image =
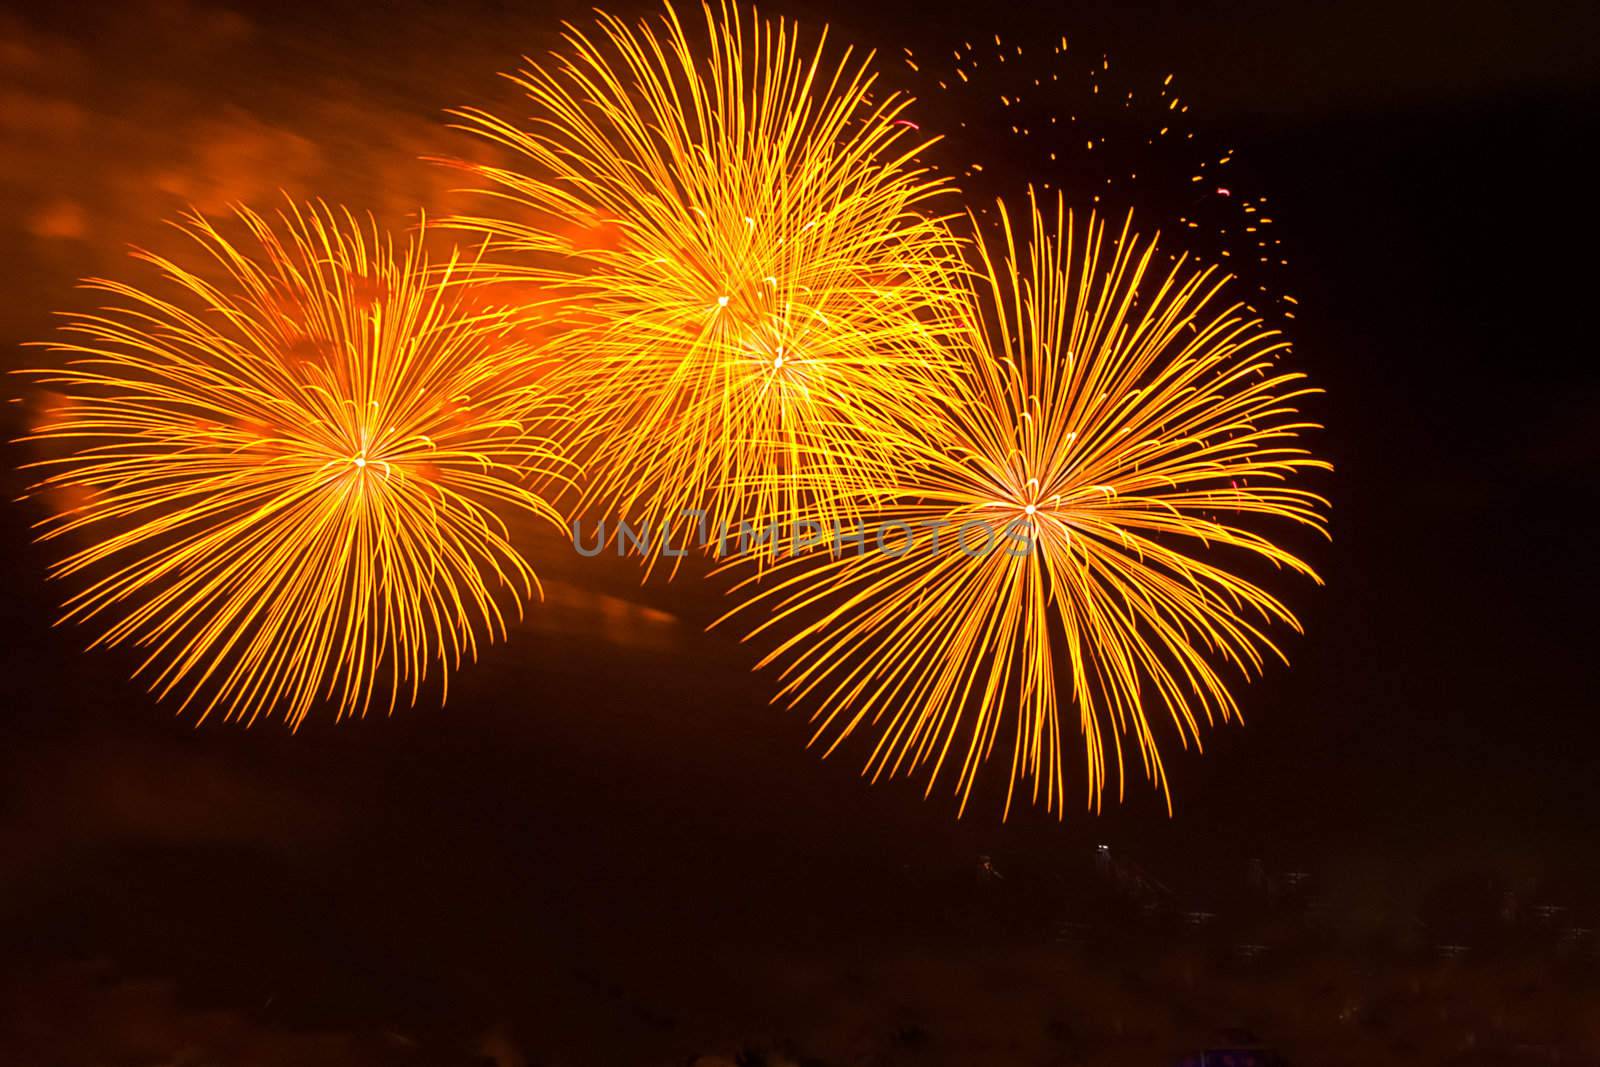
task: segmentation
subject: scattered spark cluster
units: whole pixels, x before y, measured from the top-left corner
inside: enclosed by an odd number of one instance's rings
[[[1041,190],[1061,190],[1072,202],[1101,210],[1139,209],[1168,228],[1169,257],[1186,250],[1222,264],[1249,288],[1248,307],[1281,320],[1293,320],[1296,300],[1285,291],[1284,269],[1289,265],[1269,197],[1240,165],[1234,148],[1214,148],[1177,89],[1174,73],[1147,80],[1124,74],[1110,56],[1073,47],[1065,35],[1047,43],[1016,43],[997,34],[926,55],[903,49],[904,71],[928,110],[940,116],[953,135],[944,145],[942,165],[956,174],[965,193],[1011,196],[1020,190],[1004,186],[997,173],[1020,173]],[[977,213],[993,221],[987,208]]]

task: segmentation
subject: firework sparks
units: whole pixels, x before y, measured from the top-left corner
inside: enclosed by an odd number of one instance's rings
[[[786,524],[802,511],[826,523],[838,488],[877,485],[888,462],[882,447],[886,425],[925,417],[947,348],[935,334],[948,298],[950,231],[932,210],[946,186],[914,161],[925,144],[900,97],[874,98],[871,62],[829,52],[825,30],[814,46],[804,45],[793,23],[748,17],[728,6],[704,8],[703,34],[684,24],[673,10],[634,28],[603,14],[591,33],[569,26],[564,50],[514,77],[541,115],[526,129],[476,109],[459,113],[467,128],[516,152],[521,170],[467,166],[493,186],[498,214],[451,220],[489,239],[489,280],[534,285],[545,297],[525,303],[525,313],[558,322],[563,360],[549,383],[585,413],[578,440],[590,480],[583,501],[652,525],[698,508],[708,529]]]
[[[829,751],[859,728],[876,736],[867,767],[873,778],[928,767],[930,790],[946,763],[955,763],[963,811],[981,766],[1004,733],[1011,746],[1007,812],[1020,780],[1032,779],[1032,800],[1060,813],[1065,799],[1064,717],[1075,713],[1084,744],[1088,802],[1097,809],[1109,779],[1125,791],[1124,742],[1131,740],[1146,776],[1168,796],[1157,721],[1165,716],[1182,745],[1199,744],[1201,725],[1237,714],[1227,675],[1253,676],[1277,650],[1265,631],[1273,622],[1299,628],[1290,610],[1240,568],[1253,558],[1315,579],[1307,564],[1254,528],[1257,520],[1281,520],[1323,532],[1325,500],[1290,483],[1297,474],[1329,466],[1295,443],[1312,425],[1295,416],[1295,401],[1312,391],[1273,363],[1284,342],[1236,305],[1220,306],[1226,279],[1212,269],[1157,268],[1157,242],[1140,243],[1128,226],[1109,238],[1093,217],[1080,236],[1058,200],[1052,221],[1035,204],[1020,236],[1000,203],[1000,237],[979,240],[967,325],[959,336],[968,365],[936,434],[914,425],[896,443],[908,460],[899,485],[862,506],[872,523],[902,531],[894,551],[812,553],[739,585],[747,600],[729,616],[768,613],[751,634],[772,630],[780,641],[760,665],[782,664],[779,699],[810,704]],[[955,544],[961,531],[974,523],[990,531],[975,554]]]
[[[1009,195],[1004,176],[1022,171],[1044,190],[1062,190],[1073,202],[1105,212],[1114,203],[1137,203],[1142,213],[1156,212],[1182,226],[1181,241],[1165,242],[1170,258],[1185,249],[1209,260],[1225,259],[1235,275],[1252,289],[1247,306],[1289,321],[1295,317],[1284,292],[1289,264],[1282,238],[1276,236],[1267,195],[1253,192],[1250,172],[1231,148],[1213,146],[1195,124],[1170,72],[1157,82],[1129,74],[1104,53],[1092,53],[1066,40],[1015,42],[995,35],[993,43],[965,41],[958,47],[921,56],[907,49],[903,59],[911,83],[929,99],[924,108],[943,118],[953,137],[941,145],[944,168],[960,174],[964,190]],[[1011,165],[994,171],[993,160],[1004,159]],[[991,159],[990,171],[974,159]],[[989,208],[979,207],[976,214],[988,218]]]
[[[53,576],[92,579],[66,603],[65,618],[102,625],[95,645],[137,645],[155,693],[245,722],[278,711],[297,726],[320,699],[336,704],[340,716],[365,712],[376,695],[392,709],[403,690],[413,702],[433,666],[444,676],[506,629],[505,604],[536,595],[536,574],[509,542],[506,519],[519,511],[559,525],[557,512],[523,483],[530,472],[558,472],[562,465],[547,443],[526,432],[538,404],[521,382],[532,354],[507,341],[503,319],[463,307],[457,257],[431,272],[418,235],[403,251],[344,212],[291,206],[276,226],[248,210],[238,213],[249,241],[232,242],[198,214],[181,226],[205,253],[198,271],[143,252],[173,292],[169,298],[110,280],[88,285],[117,299],[118,307],[69,319],[68,338],[49,346],[71,357],[64,368],[28,372],[66,399],[49,407],[32,438],[48,452],[36,491],[67,504],[42,524],[44,539],[83,542],[54,567]]]

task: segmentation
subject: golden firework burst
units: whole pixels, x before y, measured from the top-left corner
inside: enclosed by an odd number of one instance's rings
[[[528,432],[539,406],[525,385],[532,353],[508,339],[504,316],[468,308],[458,283],[463,264],[455,255],[431,271],[418,233],[404,249],[343,211],[290,205],[275,224],[247,210],[238,212],[246,239],[233,242],[197,214],[181,225],[204,252],[195,271],[153,254],[135,254],[161,272],[168,296],[101,279],[87,285],[117,299],[115,308],[69,318],[66,339],[48,346],[70,357],[61,368],[27,372],[64,398],[49,407],[32,437],[47,451],[37,491],[64,503],[43,525],[42,538],[77,544],[53,569],[54,576],[90,579],[66,604],[65,619],[102,624],[95,645],[137,645],[154,692],[247,721],[278,711],[297,726],[320,699],[335,703],[340,716],[364,712],[385,689],[391,710],[403,689],[414,703],[431,668],[444,676],[506,628],[505,606],[536,594],[537,576],[510,542],[507,519],[517,512],[560,525],[560,516],[525,484],[531,473],[560,473],[562,463],[548,443]]]
[[[874,95],[871,61],[828,49],[826,32],[808,46],[792,23],[762,19],[727,5],[703,8],[703,32],[693,32],[672,9],[635,27],[602,13],[592,32],[568,26],[564,48],[513,77],[538,110],[530,125],[518,125],[477,109],[458,112],[466,127],[516,154],[517,169],[461,163],[491,186],[496,211],[450,222],[487,237],[486,278],[517,287],[524,312],[558,334],[562,361],[549,383],[583,413],[576,440],[590,477],[583,503],[652,526],[698,508],[707,530],[789,524],[799,516],[829,524],[846,488],[878,484],[886,466],[883,427],[925,417],[947,348],[936,334],[949,304],[950,231],[935,202],[948,187],[915,161],[927,141],[906,116],[906,98]]]
[[[768,612],[751,634],[772,630],[780,641],[760,665],[781,664],[781,700],[809,703],[829,751],[859,728],[875,734],[867,771],[874,777],[929,766],[929,790],[947,763],[958,764],[957,788],[964,811],[980,768],[1004,733],[1011,747],[1007,813],[1019,780],[1032,779],[1032,800],[1062,813],[1066,778],[1064,735],[1074,714],[1084,742],[1088,803],[1097,808],[1109,776],[1125,789],[1124,741],[1131,738],[1144,772],[1170,800],[1158,733],[1165,719],[1181,744],[1200,743],[1200,725],[1237,714],[1227,675],[1253,676],[1277,649],[1265,631],[1272,622],[1299,628],[1293,613],[1254,578],[1250,559],[1316,579],[1309,566],[1256,527],[1274,519],[1325,533],[1325,501],[1293,480],[1326,464],[1296,442],[1313,425],[1296,415],[1296,401],[1313,391],[1275,362],[1285,343],[1240,306],[1221,299],[1228,280],[1212,268],[1158,267],[1156,241],[1141,242],[1128,223],[1110,239],[1093,216],[1080,232],[1058,200],[1053,221],[1032,203],[1021,246],[1002,202],[998,238],[979,238],[960,344],[964,367],[938,425],[911,423],[892,445],[907,460],[898,484],[861,504],[868,542],[787,560],[737,587],[747,600],[730,615]]]

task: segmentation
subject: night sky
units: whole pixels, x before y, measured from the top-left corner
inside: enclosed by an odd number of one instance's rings
[[[1209,731],[1206,752],[1170,756],[1175,815],[1142,783],[1098,817],[1070,805],[1064,822],[1025,807],[1000,824],[997,796],[979,797],[960,821],[945,782],[924,801],[921,779],[871,786],[857,777],[862,745],[819,761],[802,715],[767,707],[767,683],[730,633],[702,631],[720,612],[716,586],[693,575],[641,585],[631,565],[580,560],[555,537],[536,550],[550,602],[451,683],[451,699],[355,724],[195,728],[126,680],[131,655],[82,649],[88,634],[51,627],[60,593],[42,580],[49,552],[29,541],[37,503],[7,504],[0,774],[0,1061],[9,1040],[78,995],[70,967],[165,985],[177,1007],[127,1009],[182,1021],[192,1009],[230,1012],[264,1049],[287,1034],[392,1035],[325,1062],[424,1062],[504,1030],[530,1063],[676,1063],[801,1028],[834,1000],[899,1005],[886,975],[915,958],[928,988],[950,989],[969,958],[1029,971],[1055,917],[1048,899],[1105,842],[1192,900],[1220,899],[1249,860],[1311,872],[1346,928],[1402,926],[1441,881],[1471,875],[1578,907],[1600,904],[1594,657],[1600,389],[1592,328],[1593,171],[1600,9],[1584,4],[1246,4],[832,5],[766,5],[881,52],[892,84],[921,91],[894,62],[904,45],[929,55],[995,33],[1026,44],[1067,34],[1087,55],[1107,54],[1127,84],[1152,85],[1176,71],[1197,142],[1235,150],[1241,181],[1270,194],[1288,263],[1272,280],[1297,296],[1293,360],[1315,383],[1334,539],[1299,544],[1327,584],[1278,583],[1308,631],[1284,642],[1291,663],[1238,692],[1248,723]],[[396,225],[453,207],[458,177],[418,157],[477,150],[444,125],[444,107],[509,99],[493,73],[542,48],[583,5],[325,3],[292,11],[274,4],[158,3],[0,13],[0,339],[12,368],[45,358],[18,345],[47,337],[52,310],[83,306],[74,278],[117,271],[128,243],[168,248],[161,221],[187,204],[271,207],[278,190],[342,200]],[[1032,179],[985,115],[939,150],[991,162],[973,191],[1018,195]],[[1107,210],[1169,211],[1154,176],[1107,195]],[[1005,874],[1006,906],[970,900],[979,855]],[[1055,1062],[939,1050],[936,1039],[924,1062]],[[8,445],[6,497],[22,494],[27,449]],[[12,404],[6,437],[24,429],[24,404]],[[1004,1003],[1003,983],[971,1003]]]

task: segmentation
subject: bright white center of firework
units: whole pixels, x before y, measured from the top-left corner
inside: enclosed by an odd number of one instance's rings
[[[724,308],[728,305],[730,299],[728,295],[718,296],[717,300],[718,306]]]
[[[780,353],[774,357],[773,364],[775,370],[783,368],[784,358]]]
[[[358,469],[364,469],[367,464],[367,461],[363,454],[357,454],[352,461]]]
[[[1036,505],[1030,503],[1025,506],[1024,510],[1027,515],[1032,516],[1036,513]]]

